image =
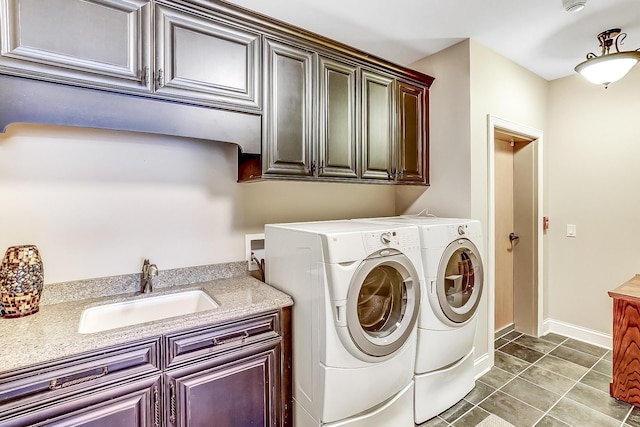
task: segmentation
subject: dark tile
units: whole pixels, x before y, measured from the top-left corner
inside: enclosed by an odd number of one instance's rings
[[[418,425],[417,427],[445,427],[451,425],[440,417],[435,417],[423,423]]]
[[[640,427],[640,407],[633,407],[633,408],[626,421],[626,425],[627,424],[632,427]]]
[[[494,349],[497,349],[511,341],[501,338],[494,340]]]
[[[608,394],[611,380],[611,376],[603,374],[593,370],[590,370],[580,381],[580,383],[590,386],[598,390]]]
[[[560,399],[561,395],[548,391],[537,385],[517,377],[503,387],[499,390],[518,399],[529,405],[541,410],[545,412],[549,409]]]
[[[537,351],[543,353],[547,353],[554,349],[558,344],[551,343],[542,339],[526,335],[523,335],[514,341],[514,342],[526,347]]]
[[[490,371],[482,376],[478,380],[486,384],[495,388],[499,388],[512,379],[515,376],[494,366]]]
[[[495,331],[494,337],[497,338],[501,338],[512,332],[514,332],[514,328],[513,324],[508,326],[507,326],[497,331]]]
[[[452,423],[455,421],[471,409],[474,405],[463,399],[447,410],[438,416],[442,418],[447,422]]]
[[[522,335],[522,333],[515,331],[511,331],[511,332],[503,336],[502,338],[509,340],[513,340],[516,339]]]
[[[502,351],[518,358],[526,361],[532,363],[544,356],[544,354],[535,350],[528,348],[514,342],[512,342],[504,346],[499,350]]]
[[[534,426],[537,427],[573,427],[561,421],[548,415],[546,415]]]
[[[560,358],[585,367],[590,368],[596,364],[599,359],[598,357],[576,350],[566,347],[563,345],[553,350],[550,354]]]
[[[573,339],[569,339],[562,344],[562,345],[581,352],[589,354],[595,356],[599,358],[606,354],[608,350],[602,347],[580,341]]]
[[[522,373],[519,376],[545,389],[560,395],[562,395],[572,388],[576,381],[576,380],[565,377],[549,370],[543,368],[538,365],[533,365]]]
[[[453,426],[458,427],[474,427],[488,417],[490,414],[486,411],[478,407],[474,407],[474,408],[463,416],[453,423]]]
[[[613,375],[612,374],[612,362],[607,360],[602,359],[592,368],[593,370],[609,376]]]
[[[480,381],[477,381],[474,388],[463,398],[466,400],[474,404],[477,404],[483,400],[497,389]]]
[[[507,421],[517,427],[529,427],[534,425],[543,416],[543,412],[520,401],[500,391],[497,391],[482,402],[479,406],[483,409]]]
[[[625,402],[617,400],[611,397],[606,393],[580,383],[577,383],[564,397],[580,403],[590,408],[617,420],[623,421],[631,409],[631,405]]]
[[[540,338],[556,344],[559,344],[567,340],[567,337],[553,333],[549,333],[545,335]]]
[[[584,367],[563,359],[551,355],[547,355],[534,364],[537,366],[549,370],[563,376],[577,381],[580,378],[589,370]]]
[[[530,363],[509,354],[504,353],[501,351],[496,351],[495,353],[494,366],[512,374],[516,375],[523,371],[531,365]]]
[[[572,426],[581,427],[585,426],[604,427],[618,427],[620,422],[586,406],[567,398],[562,398],[547,414]]]

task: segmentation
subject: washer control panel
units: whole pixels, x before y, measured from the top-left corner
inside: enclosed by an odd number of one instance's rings
[[[419,234],[416,229],[410,228],[402,228],[398,229],[391,229],[383,231],[369,232],[363,232],[363,239],[365,247],[368,252],[372,252],[386,248],[393,248],[403,252],[420,249],[420,243]]]

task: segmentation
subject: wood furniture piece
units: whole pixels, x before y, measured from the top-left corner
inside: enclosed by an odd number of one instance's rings
[[[13,122],[56,124],[166,134],[235,143],[239,145],[238,180],[285,179],[428,185],[428,94],[433,78],[312,33],[220,1],[198,0],[53,0],[43,3],[33,0],[0,0],[0,50],[0,131]]]
[[[210,426],[232,427],[238,425],[291,426],[291,381],[290,306],[282,309],[219,324],[210,325],[142,340],[0,374],[0,424],[4,426],[44,425],[121,426]]]
[[[609,292],[609,296],[613,298],[613,352],[612,381],[610,385],[610,396],[640,407],[640,275],[636,275],[631,279],[615,289]]]

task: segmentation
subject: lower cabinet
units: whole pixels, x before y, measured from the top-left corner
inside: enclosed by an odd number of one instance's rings
[[[136,427],[185,426],[193,427],[291,426],[291,372],[290,307],[280,310],[139,341],[18,370],[0,372],[0,426],[5,427],[32,426]]]

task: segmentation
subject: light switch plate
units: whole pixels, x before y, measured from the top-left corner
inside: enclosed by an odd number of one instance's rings
[[[569,237],[576,237],[576,232],[577,232],[575,224],[567,224],[567,229],[566,236]]]

